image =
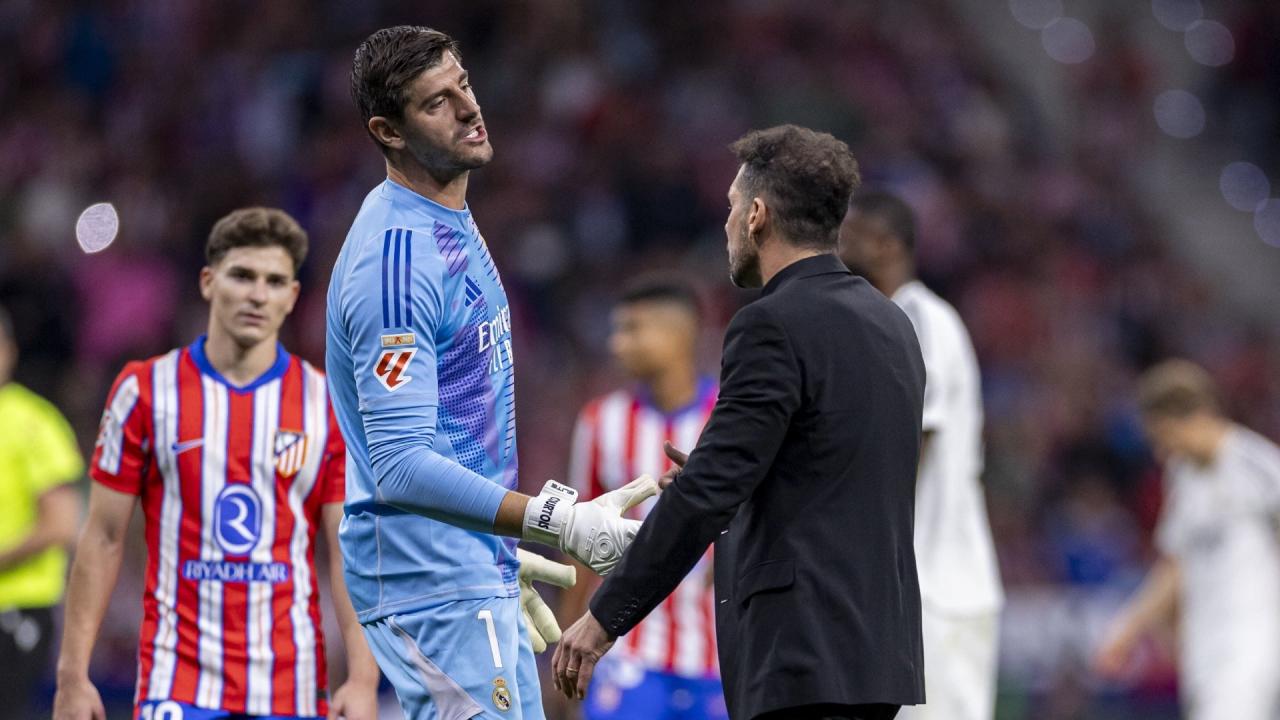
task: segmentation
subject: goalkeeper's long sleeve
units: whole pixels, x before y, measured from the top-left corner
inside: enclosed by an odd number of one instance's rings
[[[366,415],[364,421],[370,460],[377,479],[377,495],[379,500],[404,510],[476,531],[493,532],[495,516],[507,490],[434,451],[435,407],[406,409]],[[416,432],[405,432],[405,428],[425,428]]]

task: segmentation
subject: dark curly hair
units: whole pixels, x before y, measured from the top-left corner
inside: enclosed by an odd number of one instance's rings
[[[428,27],[403,25],[381,29],[364,40],[357,49],[353,60],[351,74],[351,93],[366,130],[371,117],[380,116],[395,120],[402,120],[410,84],[423,72],[439,64],[447,53],[452,53],[460,62],[461,58],[457,43],[448,35]],[[374,136],[374,140],[385,153],[386,149]]]
[[[789,124],[748,133],[729,146],[744,167],[743,190],[748,196],[766,197],[781,234],[796,245],[827,250],[837,248],[839,227],[846,213],[851,195],[860,183],[858,164],[845,143],[828,134]]]
[[[231,249],[241,247],[266,247],[277,246],[283,248],[291,257],[295,278],[308,252],[308,236],[298,223],[287,213],[280,209],[260,207],[249,207],[235,210],[217,221],[211,231],[205,249],[206,261],[211,267],[220,262]]]

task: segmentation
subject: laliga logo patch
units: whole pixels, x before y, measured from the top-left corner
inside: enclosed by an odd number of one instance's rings
[[[375,375],[381,384],[389,391],[394,391],[411,381],[412,377],[406,374],[409,363],[417,351],[417,347],[397,350],[387,350],[382,353],[375,367]]]
[[[494,680],[494,689],[492,693],[492,701],[495,707],[499,710],[505,712],[510,710],[512,706],[512,702],[510,693],[503,678],[498,678]]]
[[[218,544],[227,555],[248,555],[257,544],[262,524],[261,503],[256,493],[250,485],[237,483],[226,486],[219,494],[215,501],[214,516],[215,538]]]

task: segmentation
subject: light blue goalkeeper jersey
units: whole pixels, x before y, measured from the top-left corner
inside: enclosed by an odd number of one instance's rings
[[[326,369],[333,406],[347,446],[346,498],[340,540],[349,593],[362,623],[452,600],[518,596],[515,540],[490,534],[501,498],[517,484],[511,315],[498,272],[469,210],[452,211],[388,179],[368,194],[350,230],[333,271],[328,293]]]

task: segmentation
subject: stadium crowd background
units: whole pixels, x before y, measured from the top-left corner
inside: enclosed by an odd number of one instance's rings
[[[1146,569],[1161,482],[1139,432],[1129,390],[1136,371],[1167,355],[1191,356],[1213,370],[1232,417],[1280,440],[1280,332],[1223,300],[1227,291],[1177,254],[1165,219],[1143,203],[1132,181],[1133,161],[1162,139],[1150,112],[1163,75],[1125,19],[1101,17],[1091,57],[1067,68],[1075,133],[1065,138],[949,2],[677,2],[301,2],[0,1],[0,301],[13,311],[23,351],[17,378],[53,400],[69,415],[87,453],[110,381],[123,362],[188,342],[202,331],[205,313],[195,282],[207,229],[224,212],[247,203],[280,206],[296,216],[312,236],[301,303],[285,329],[286,345],[316,363],[323,359],[323,313],[328,274],[354,212],[384,171],[348,97],[352,49],[372,28],[405,22],[435,25],[459,38],[496,148],[495,161],[472,178],[472,208],[505,278],[514,313],[522,487],[564,474],[573,416],[584,401],[618,381],[604,349],[611,301],[623,281],[645,270],[670,269],[696,281],[706,300],[705,366],[715,371],[722,325],[745,298],[727,283],[722,224],[735,161],[724,145],[749,128],[792,121],[832,132],[851,144],[871,185],[887,185],[907,196],[921,216],[921,274],[965,317],[982,366],[987,416],[987,495],[1009,602],[1002,635],[1001,718],[1176,717],[1171,665],[1158,646],[1127,686],[1100,685],[1088,672],[1089,653],[1107,617]],[[1273,2],[1205,2],[1234,35],[1232,62],[1202,74],[1197,85],[1217,134],[1199,142],[1232,143],[1272,177],[1280,177],[1280,11]],[[95,680],[121,704],[131,694],[143,550],[138,542],[93,665]],[[83,255],[72,232],[78,212],[95,201],[112,201],[120,216],[120,237],[106,252]],[[992,4],[993,22],[1012,23],[1006,4]]]

